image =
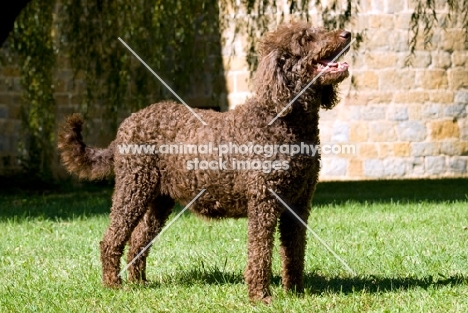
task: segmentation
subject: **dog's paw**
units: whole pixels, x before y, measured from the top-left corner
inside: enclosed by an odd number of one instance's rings
[[[271,296],[267,296],[263,298],[262,301],[264,304],[269,305],[270,305],[272,301],[272,297]]]
[[[103,277],[103,279],[102,283],[104,287],[116,289],[120,288],[122,285],[122,281],[120,277]]]
[[[271,304],[272,298],[269,292],[259,292],[261,293],[254,294],[250,294],[249,298],[250,302],[255,303],[263,303],[267,305]]]

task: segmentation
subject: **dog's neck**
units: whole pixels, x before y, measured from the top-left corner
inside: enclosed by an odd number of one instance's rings
[[[246,115],[245,120],[248,124],[250,120],[253,125],[247,124],[245,127],[268,127],[272,125],[268,125],[273,119],[278,120],[271,124],[274,125],[278,122],[287,127],[306,129],[310,127],[318,127],[319,110],[321,105],[320,98],[308,93],[303,95],[290,104],[287,102],[273,106],[272,103],[266,103],[266,100],[262,99],[254,98],[247,100],[245,104],[237,106],[233,111],[236,111],[236,116]],[[284,109],[284,114],[277,115]],[[248,118],[248,116],[255,116],[255,119]]]

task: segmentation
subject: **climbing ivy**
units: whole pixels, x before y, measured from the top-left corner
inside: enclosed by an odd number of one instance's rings
[[[64,52],[68,54],[75,73],[85,73],[86,91],[82,103],[82,111],[86,114],[105,116],[111,132],[115,131],[119,118],[160,99],[173,97],[171,93],[138,61],[133,56],[118,39],[120,37],[160,76],[178,93],[183,94],[190,93],[194,81],[205,79],[207,68],[214,73],[221,72],[221,60],[219,42],[219,27],[217,1],[211,0],[184,1],[180,0],[139,0],[130,2],[126,0],[63,0],[62,16],[60,28],[63,38]],[[218,77],[214,74],[211,83]]]
[[[413,60],[418,43],[422,38],[424,50],[431,46],[434,33],[434,29],[438,26],[444,29],[447,28],[449,23],[452,22],[458,23],[465,32],[465,45],[468,50],[468,2],[465,0],[450,0],[446,1],[426,0],[414,1],[415,8],[411,16],[410,27],[411,31],[410,40],[410,52],[405,62],[407,65],[411,65]],[[444,9],[442,13],[438,13],[436,9]],[[444,8],[439,6],[447,6],[447,10]]]
[[[20,65],[21,73],[20,80],[24,90],[23,96],[25,105],[21,109],[22,127],[22,135],[19,143],[20,151],[20,161],[27,173],[41,179],[50,179],[52,161],[54,154],[55,130],[55,108],[53,78],[53,71],[56,61],[56,50],[54,44],[53,26],[54,0],[45,0],[41,1],[32,1],[24,10],[15,23],[10,42],[10,50]]]

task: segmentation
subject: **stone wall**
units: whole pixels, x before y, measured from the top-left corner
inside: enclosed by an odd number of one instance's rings
[[[360,13],[354,20],[351,30],[365,32],[364,42],[358,51],[351,51],[345,58],[350,64],[350,70],[357,84],[352,85],[349,78],[341,86],[342,101],[333,110],[321,112],[320,124],[322,144],[353,145],[356,153],[323,154],[322,180],[341,180],[393,178],[451,177],[467,177],[468,147],[468,50],[465,44],[465,32],[462,28],[459,15],[449,22],[446,31],[436,27],[429,47],[425,50],[421,43],[417,47],[411,67],[405,66],[405,60],[409,53],[409,23],[414,5],[408,0],[361,0]],[[0,174],[15,170],[20,126],[21,88],[19,82],[19,72],[16,68],[0,67]],[[238,37],[232,42],[229,28],[224,35],[227,39],[222,51],[225,70],[227,97],[230,108],[242,104],[252,91],[244,51],[246,38]],[[72,73],[66,64],[66,60],[59,60],[60,66],[56,73],[57,119],[76,110],[83,90],[82,82],[72,85]],[[442,15],[448,11],[445,2],[439,1],[438,10]],[[312,16],[317,14],[311,9]],[[311,21],[320,21],[318,17]]]
[[[341,86],[342,101],[333,110],[321,112],[320,126],[322,146],[326,144],[338,145],[335,150],[338,154],[323,154],[321,180],[389,179],[451,177],[468,177],[468,120],[467,116],[468,96],[468,50],[465,44],[465,30],[461,27],[460,16],[455,16],[446,29],[436,28],[429,47],[424,50],[422,36],[417,47],[411,66],[406,66],[405,61],[409,54],[409,27],[413,4],[405,0],[393,1],[389,0],[381,1],[361,0],[360,13],[353,21],[352,31],[364,31],[364,41],[359,51],[350,51],[344,59],[350,63],[350,71],[356,83],[352,85],[349,78]],[[240,39],[225,51],[227,70],[227,82],[231,107],[239,105],[250,95],[251,87],[247,82],[249,75],[240,47],[246,44]],[[446,2],[439,1],[438,12],[443,16],[447,11]],[[350,145],[355,148],[354,153],[342,153],[345,147],[340,145]],[[227,55],[233,50],[237,52],[235,57]]]
[[[18,166],[16,158],[18,150],[18,143],[20,136],[21,127],[20,114],[21,103],[22,103],[20,80],[20,72],[18,69],[9,67],[0,67],[0,174],[6,174],[19,168]]]

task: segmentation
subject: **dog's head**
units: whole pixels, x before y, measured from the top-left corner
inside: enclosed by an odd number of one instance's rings
[[[280,25],[277,30],[266,34],[260,45],[260,60],[255,79],[257,95],[275,106],[284,106],[306,87],[309,83],[313,81],[312,85],[304,92],[304,96],[310,95],[320,100],[320,104],[323,108],[330,109],[337,103],[336,85],[345,79],[349,74],[348,69],[349,65],[345,62],[338,62],[336,57],[345,54],[348,50],[344,50],[351,41],[351,33],[343,30],[327,31],[321,28],[312,28],[309,24],[301,22]]]

